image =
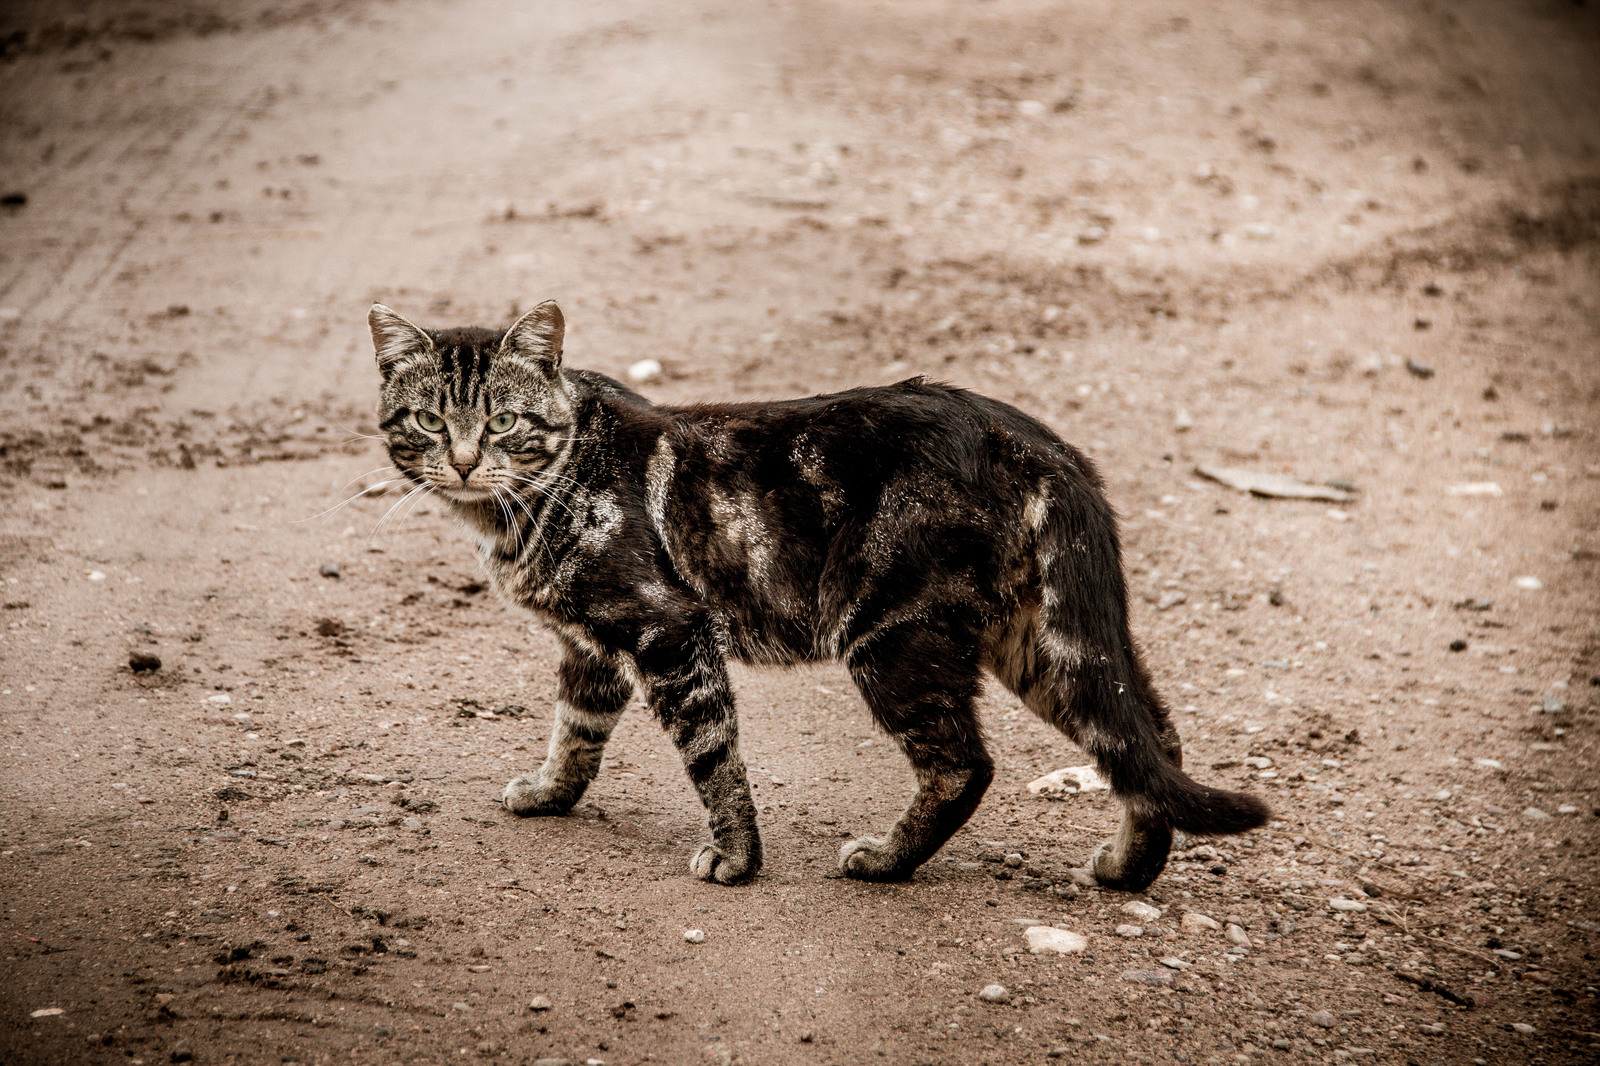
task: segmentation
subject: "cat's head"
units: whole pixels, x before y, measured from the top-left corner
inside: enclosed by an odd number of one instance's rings
[[[394,465],[417,485],[425,485],[454,501],[464,503],[492,501],[498,489],[517,489],[520,479],[540,480],[540,473],[571,449],[575,405],[560,372],[565,320],[555,302],[546,301],[527,313],[505,332],[475,328],[425,331],[382,304],[374,304],[368,316],[382,380],[378,418]]]

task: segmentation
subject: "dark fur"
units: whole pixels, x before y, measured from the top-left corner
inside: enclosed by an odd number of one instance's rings
[[[773,664],[842,659],[874,717],[909,757],[920,787],[887,836],[849,842],[840,853],[845,874],[871,880],[905,879],[968,819],[994,775],[974,705],[985,669],[1092,756],[1125,806],[1123,827],[1090,861],[1102,884],[1143,889],[1162,871],[1174,828],[1197,834],[1238,833],[1263,824],[1269,812],[1257,797],[1203,787],[1181,772],[1181,743],[1130,635],[1116,521],[1092,463],[1036,420],[997,400],[922,380],[782,402],[660,407],[604,376],[560,367],[563,322],[553,303],[542,305],[504,333],[477,329],[425,333],[381,306],[371,316],[384,385],[381,417],[396,466],[411,480],[443,494],[476,539],[495,588],[548,623],[564,645],[556,723],[543,769],[510,782],[504,802],[516,814],[560,814],[570,809],[598,770],[604,744],[635,687],[670,735],[709,814],[713,841],[690,862],[698,877],[732,883],[756,874],[762,856],[725,660]],[[481,428],[499,410],[519,414],[518,428],[496,437]],[[418,427],[415,411],[436,412],[450,424],[432,435]]]

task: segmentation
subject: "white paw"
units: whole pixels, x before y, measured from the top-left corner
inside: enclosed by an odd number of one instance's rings
[[[1036,795],[1057,796],[1071,795],[1090,791],[1109,790],[1109,785],[1094,766],[1086,765],[1059,769],[1035,780],[1027,785],[1028,792]]]
[[[755,874],[748,859],[741,860],[727,855],[714,845],[708,844],[699,849],[690,861],[690,871],[697,879],[720,884],[734,884],[748,879]]]
[[[554,813],[558,813],[549,801],[548,792],[540,783],[537,775],[524,774],[514,778],[507,783],[502,795],[502,805],[512,813],[523,816]]]

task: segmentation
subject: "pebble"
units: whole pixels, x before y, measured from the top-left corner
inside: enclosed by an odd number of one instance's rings
[[[1336,1017],[1332,1012],[1325,1010],[1319,1010],[1311,1015],[1309,1019],[1311,1023],[1320,1027],[1330,1029],[1334,1028],[1338,1025],[1338,1021]]]
[[[32,1012],[30,1016],[33,1018],[37,1018],[59,1016],[65,1013],[64,1009],[57,1007],[40,1008]]]
[[[1352,913],[1365,913],[1368,909],[1367,905],[1359,901],[1341,898],[1333,898],[1329,900],[1330,908],[1337,911]]]
[[[1004,856],[1003,863],[1007,868],[1016,869],[1021,867],[1025,861],[1024,856],[1016,852],[1012,852]]]
[[[1120,980],[1131,983],[1147,985],[1157,987],[1170,987],[1173,983],[1174,977],[1171,972],[1164,970],[1159,971],[1135,969],[1130,969],[1123,972],[1120,976]]]
[[[1191,935],[1208,932],[1220,931],[1222,926],[1213,919],[1196,911],[1191,911],[1184,914],[1180,923],[1180,927],[1183,932]]]
[[[1447,789],[1442,789],[1431,795],[1430,800],[1441,802],[1450,800],[1453,794]]]
[[[1426,1023],[1419,1023],[1417,1028],[1421,1032],[1428,1035],[1443,1035],[1446,1030],[1442,1024]]]
[[[1140,926],[1129,924],[1120,924],[1115,929],[1116,935],[1130,939],[1143,937],[1143,930]]]
[[[629,380],[635,383],[643,383],[658,377],[662,372],[663,368],[661,363],[654,359],[644,359],[631,364],[627,369],[626,373]]]
[[[473,973],[485,973],[490,972],[491,966],[480,964],[475,965],[470,965],[466,968]]]
[[[130,653],[128,662],[131,670],[135,672],[151,672],[159,670],[162,664],[159,656],[149,652],[137,650]]]
[[[572,1066],[570,1060],[559,1058],[541,1058],[534,1061],[534,1066]]]
[[[194,1056],[192,1048],[187,1041],[180,1040],[171,1048],[169,1056],[171,1063],[185,1063],[193,1061]]]
[[[1121,908],[1123,912],[1137,919],[1147,922],[1153,922],[1159,920],[1161,916],[1159,908],[1141,901],[1130,901]]]
[[[536,995],[530,1001],[528,1005],[528,1010],[536,1012],[541,1012],[550,1010],[552,1006],[551,1001],[546,997],[542,995]]]
[[[1529,807],[1522,812],[1523,817],[1533,820],[1544,820],[1553,817],[1548,813],[1536,807]]]
[[[1009,991],[1005,986],[997,984],[990,984],[981,989],[977,994],[979,999],[985,1002],[999,1004],[1009,1003],[1011,996]]]
[[[1225,937],[1230,944],[1247,948],[1251,947],[1252,943],[1247,933],[1239,924],[1228,924],[1225,930]]]
[[[687,943],[698,944],[705,942],[705,933],[699,929],[686,929],[683,934],[684,939]]]
[[[1067,930],[1040,925],[1035,925],[1024,930],[1024,935],[1028,942],[1030,953],[1035,954],[1055,953],[1060,954],[1068,954],[1081,953],[1088,948],[1088,939],[1085,935]]]
[[[1182,970],[1190,967],[1189,963],[1175,956],[1168,956],[1159,960],[1161,964],[1175,970]]]
[[[319,574],[323,577],[336,579],[340,577],[341,573],[339,565],[334,562],[324,562],[319,567]]]
[[[1537,1031],[1533,1025],[1526,1023],[1519,1022],[1512,1024],[1511,1028],[1522,1035],[1532,1035]]]
[[[1251,756],[1243,760],[1244,765],[1253,769],[1262,770],[1270,768],[1274,763],[1270,758],[1262,756]]]

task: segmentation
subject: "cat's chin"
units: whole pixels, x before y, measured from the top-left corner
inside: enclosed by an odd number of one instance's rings
[[[469,507],[493,502],[494,498],[492,491],[486,488],[479,488],[468,486],[437,487],[436,493],[450,503]]]

